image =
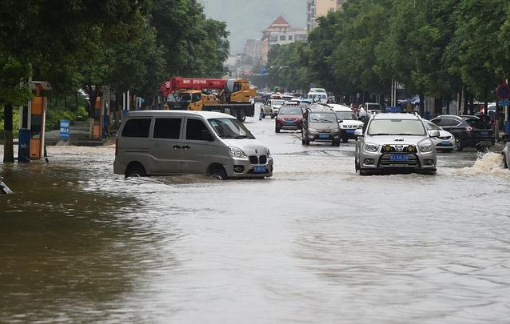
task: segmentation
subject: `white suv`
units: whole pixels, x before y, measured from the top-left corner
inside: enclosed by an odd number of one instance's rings
[[[439,137],[439,131],[435,130],[428,132],[422,120],[419,116],[412,114],[397,114],[381,113],[383,114],[372,115],[363,129],[356,129],[355,134],[359,136],[356,143],[355,158],[355,168],[362,176],[374,171],[408,170],[415,171],[423,171],[429,173],[435,173],[437,160],[435,146],[430,137]]]

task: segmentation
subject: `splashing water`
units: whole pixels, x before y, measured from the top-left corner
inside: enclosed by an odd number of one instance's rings
[[[510,177],[510,171],[504,168],[503,163],[503,157],[500,153],[489,152],[487,153],[480,153],[477,159],[472,167],[463,168],[459,170],[459,174],[480,175],[491,175],[501,177]]]

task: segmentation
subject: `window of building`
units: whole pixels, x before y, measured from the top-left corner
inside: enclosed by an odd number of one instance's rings
[[[150,118],[138,118],[136,119],[131,119],[126,122],[126,124],[123,129],[122,136],[125,137],[136,137],[145,138],[149,137],[149,131],[151,120]]]
[[[180,139],[181,122],[181,118],[159,118],[155,120],[154,133],[154,138],[175,139]]]
[[[280,37],[280,41],[285,41],[286,40],[286,36],[285,35],[281,35]]]
[[[292,41],[293,40],[293,36],[291,35],[289,35],[288,38],[289,41]]]

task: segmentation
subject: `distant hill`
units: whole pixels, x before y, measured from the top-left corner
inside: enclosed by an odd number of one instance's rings
[[[306,8],[307,4],[306,0],[199,0],[204,6],[207,17],[217,20],[225,21],[230,32],[230,36],[229,40],[232,54],[242,52],[246,39],[260,39],[262,30],[266,29],[280,14],[295,28],[306,28]]]

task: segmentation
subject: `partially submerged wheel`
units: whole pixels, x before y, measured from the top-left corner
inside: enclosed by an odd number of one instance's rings
[[[214,179],[221,180],[226,180],[227,178],[227,176],[224,170],[220,169],[215,169],[210,172],[210,177]]]
[[[137,164],[130,166],[126,171],[125,176],[126,178],[133,177],[145,177],[146,175],[145,169],[141,165]]]

